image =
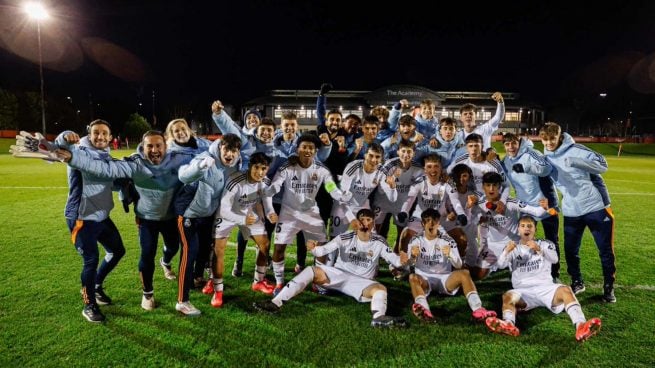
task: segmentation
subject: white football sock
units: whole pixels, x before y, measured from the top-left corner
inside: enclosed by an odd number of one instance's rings
[[[478,294],[477,291],[471,291],[470,293],[466,295],[467,300],[470,307],[472,311],[476,311],[478,309],[482,307],[482,304]]]
[[[577,301],[574,301],[565,306],[565,309],[571,320],[576,327],[579,323],[583,323],[587,320],[586,319],[580,305]]]
[[[223,278],[214,278],[212,279],[213,283],[214,292],[223,291]]]
[[[274,274],[276,282],[276,284],[281,285],[285,284],[284,283],[284,269],[285,263],[284,260],[277,262],[274,261],[272,262]]]
[[[502,314],[503,316],[503,320],[510,322],[513,324],[515,324],[515,315],[513,311],[509,310],[503,310]]]
[[[416,303],[424,307],[425,309],[430,310],[429,305],[427,301],[427,299],[425,295],[422,295],[415,298],[415,303]]]
[[[267,269],[267,266],[256,266],[254,276],[254,281],[257,282],[262,281],[265,277]]]
[[[281,307],[283,303],[297,295],[301,292],[306,288],[308,284],[312,282],[314,278],[314,272],[313,267],[308,267],[304,269],[286,285],[282,289],[276,297],[272,299],[272,302]]]
[[[387,291],[378,290],[373,294],[371,302],[371,310],[373,314],[373,320],[380,317],[386,315],[387,303]]]

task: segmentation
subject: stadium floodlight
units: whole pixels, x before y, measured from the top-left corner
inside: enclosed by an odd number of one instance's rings
[[[39,62],[40,87],[41,89],[41,106],[42,128],[42,132],[45,137],[46,133],[45,109],[44,94],[44,85],[42,56],[41,35],[41,21],[48,19],[49,15],[42,3],[36,2],[29,2],[24,4],[23,8],[28,17],[36,21],[37,27],[38,48]]]

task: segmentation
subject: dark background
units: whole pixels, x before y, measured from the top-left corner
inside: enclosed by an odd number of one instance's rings
[[[578,110],[582,124],[596,124],[605,118],[626,119],[631,114],[643,133],[652,130],[649,120],[654,115],[655,63],[651,69],[655,47],[655,1],[616,2],[609,5],[572,2],[489,2],[478,6],[470,2],[429,2],[399,1],[383,8],[379,2],[331,1],[92,1],[73,0],[64,2],[46,1],[53,18],[42,23],[42,33],[46,91],[49,98],[71,97],[73,108],[81,110],[82,118],[104,116],[116,119],[136,110],[151,120],[155,90],[154,112],[163,122],[174,116],[194,116],[198,119],[209,119],[209,103],[218,98],[235,107],[272,89],[318,89],[324,80],[343,90],[372,90],[389,84],[413,84],[444,91],[491,91],[518,92],[524,102],[542,105],[548,111]],[[1,89],[39,91],[35,24],[26,20],[18,1],[4,1],[0,8],[0,45]]]

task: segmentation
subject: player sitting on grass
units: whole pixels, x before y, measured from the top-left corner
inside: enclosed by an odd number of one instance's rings
[[[271,300],[253,304],[257,310],[273,313],[278,312],[284,303],[300,293],[312,282],[330,290],[336,290],[352,297],[361,302],[371,302],[372,319],[371,326],[376,327],[406,326],[406,322],[403,318],[387,316],[387,290],[383,285],[373,279],[377,272],[380,257],[397,267],[407,263],[408,258],[406,253],[402,252],[399,256],[392,252],[385,239],[378,235],[372,233],[374,222],[374,213],[369,209],[362,209],[356,214],[361,226],[356,230],[344,233],[322,246],[317,246],[318,241],[307,241],[307,248],[317,257],[326,255],[333,251],[338,250],[338,256],[334,267],[320,264],[305,269],[295,277]]]
[[[474,320],[482,321],[489,317],[495,317],[496,313],[483,308],[475,286],[467,269],[461,269],[462,263],[456,244],[449,236],[439,231],[439,224],[440,214],[435,208],[428,208],[421,213],[421,222],[424,230],[422,235],[414,237],[409,244],[409,253],[415,263],[415,273],[410,274],[409,279],[412,293],[415,302],[412,306],[412,311],[416,317],[423,321],[433,322],[434,318],[431,312],[427,301],[427,297],[433,289],[440,294],[455,295],[461,286],[472,312]],[[458,269],[453,271],[453,267]]]
[[[520,331],[515,325],[515,318],[516,310],[528,310],[538,307],[545,307],[557,314],[565,309],[576,329],[575,335],[576,341],[584,341],[595,335],[601,329],[601,320],[597,318],[586,320],[579,303],[569,286],[553,283],[551,276],[551,265],[558,260],[554,244],[547,240],[539,240],[534,238],[536,229],[536,222],[531,216],[524,216],[520,218],[518,231],[520,238],[519,242],[510,241],[498,259],[499,268],[509,266],[512,273],[511,279],[513,288],[503,294],[502,320],[492,316],[486,320],[486,324],[490,330],[497,333],[518,336]]]

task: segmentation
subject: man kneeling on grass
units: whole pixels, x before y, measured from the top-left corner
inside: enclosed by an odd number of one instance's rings
[[[496,313],[483,308],[475,286],[467,269],[452,269],[461,267],[463,263],[456,244],[452,238],[446,234],[438,232],[440,215],[439,211],[433,208],[428,208],[421,213],[421,221],[423,229],[423,234],[413,237],[409,243],[409,252],[415,262],[415,273],[410,274],[409,278],[412,293],[415,302],[412,306],[412,311],[416,317],[425,322],[433,322],[434,318],[431,312],[427,301],[427,297],[433,289],[437,294],[455,295],[461,287],[471,309],[473,319],[483,321],[488,317],[495,317]]]
[[[566,285],[553,283],[551,276],[551,265],[558,261],[555,245],[547,240],[535,240],[536,220],[529,216],[523,216],[519,221],[519,231],[520,239],[517,245],[513,240],[508,243],[498,260],[498,264],[504,268],[509,264],[512,274],[511,281],[514,288],[506,292],[503,296],[503,320],[493,317],[487,318],[486,325],[493,332],[515,336],[519,336],[519,329],[514,325],[516,310],[528,310],[538,307],[545,307],[557,314],[565,309],[576,329],[575,337],[577,341],[584,341],[595,335],[601,329],[601,320],[597,318],[586,320],[580,305],[571,288]]]
[[[383,237],[372,233],[374,222],[374,213],[369,209],[361,209],[356,216],[359,221],[359,229],[341,234],[323,246],[317,246],[317,241],[307,241],[307,247],[315,257],[321,257],[338,249],[338,255],[334,266],[327,266],[322,264],[307,268],[295,277],[271,300],[255,303],[254,307],[258,310],[273,313],[278,312],[283,304],[304,290],[310,282],[317,284],[326,289],[339,291],[354,298],[360,302],[371,302],[372,319],[371,326],[376,327],[406,326],[405,318],[386,316],[387,292],[385,287],[373,279],[377,272],[380,256],[395,267],[399,267],[406,264],[408,259],[407,255],[404,251],[397,255],[391,250]]]

